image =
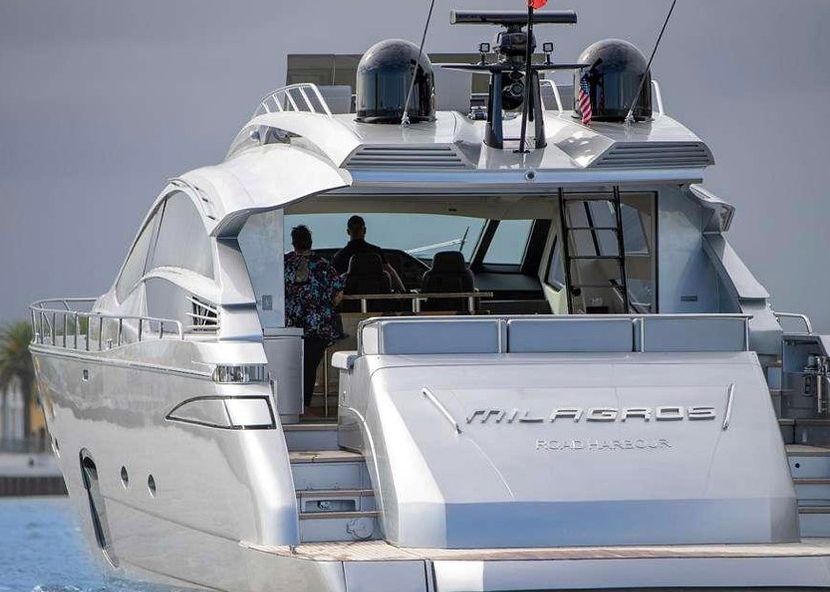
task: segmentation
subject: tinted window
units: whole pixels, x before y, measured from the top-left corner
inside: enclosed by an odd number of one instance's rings
[[[181,267],[208,277],[213,277],[213,267],[211,243],[199,213],[189,196],[181,192],[175,192],[167,199],[164,208],[157,240],[152,255],[152,268],[166,266]]]
[[[361,213],[367,228],[366,240],[385,249],[399,249],[428,262],[437,251],[460,250],[469,262],[486,220],[479,218],[433,214],[385,214]],[[289,215],[285,217],[284,251],[292,250],[290,235],[291,228],[301,224],[307,225],[312,232],[313,249],[341,248],[347,243],[346,225],[351,213],[341,214],[323,214]]]
[[[504,264],[519,265],[522,261],[533,220],[503,220],[500,221],[483,261],[486,264]]]
[[[158,214],[154,214],[152,218],[144,228],[135,243],[125,264],[116,286],[116,294],[117,298],[120,302],[126,299],[132,289],[144,274],[146,265],[148,251],[158,218]]]
[[[565,284],[564,269],[562,259],[561,245],[558,236],[554,238],[554,243],[550,259],[549,267],[546,279],[546,283],[557,290],[561,289]]]

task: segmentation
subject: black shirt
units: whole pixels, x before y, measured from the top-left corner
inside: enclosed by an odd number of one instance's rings
[[[367,242],[363,239],[352,239],[340,250],[333,256],[332,263],[337,271],[342,274],[348,271],[349,262],[353,254],[362,253],[377,253],[385,265],[386,259],[381,248],[377,246]]]

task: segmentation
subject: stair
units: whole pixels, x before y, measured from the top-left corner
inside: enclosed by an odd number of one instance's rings
[[[381,538],[379,514],[364,458],[361,454],[337,449],[337,424],[317,422],[288,425],[284,426],[298,504],[300,525],[300,538],[302,543],[325,542],[354,542]]]
[[[324,420],[323,421],[305,422],[297,424],[287,424],[283,425],[287,446],[290,451],[338,450],[337,433],[337,424]]]
[[[798,499],[801,536],[806,537],[830,537],[830,448],[795,444],[786,445],[789,464]]]

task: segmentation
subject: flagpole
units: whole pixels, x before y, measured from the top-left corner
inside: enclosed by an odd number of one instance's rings
[[[528,0],[528,7],[527,39],[526,56],[525,93],[523,105],[520,140],[520,144],[518,152],[523,153],[528,151],[525,146],[526,142],[526,131],[532,82],[531,67],[532,49],[531,49],[533,34],[533,18],[534,10],[532,0]]]

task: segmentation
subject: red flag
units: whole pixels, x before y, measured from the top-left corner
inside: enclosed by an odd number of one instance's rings
[[[546,5],[547,1],[548,0],[528,0],[528,6],[531,8],[536,9],[540,9]]]

